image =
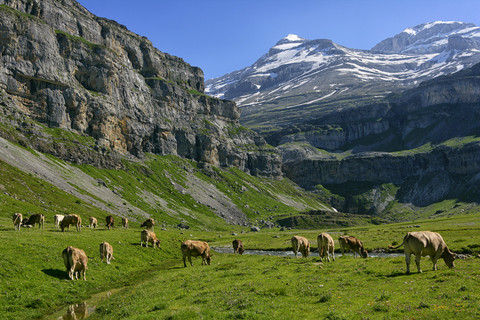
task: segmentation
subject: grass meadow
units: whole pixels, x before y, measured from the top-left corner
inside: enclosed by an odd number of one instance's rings
[[[324,230],[298,230],[280,231],[276,229],[242,233],[237,227],[228,232],[171,229],[167,231],[155,230],[162,242],[160,249],[140,247],[140,227],[134,224],[127,231],[120,228],[106,230],[103,225],[94,230],[83,228],[80,234],[72,229],[63,233],[55,229],[50,221],[43,229],[24,229],[14,232],[11,220],[0,216],[0,314],[2,319],[58,319],[58,310],[85,301],[101,292],[113,292],[108,298],[87,301],[88,307],[96,307],[95,312],[90,312],[89,319],[450,319],[455,318],[480,319],[480,259],[475,258],[480,247],[480,213],[409,223]],[[412,230],[430,230],[440,232],[453,251],[473,254],[470,258],[457,260],[455,269],[448,269],[441,259],[438,264],[439,271],[433,271],[429,258],[422,258],[422,274],[405,275],[404,257],[363,259],[337,255],[336,262],[321,262],[318,257],[300,258],[226,254],[214,253],[211,266],[201,266],[201,258],[193,259],[194,266],[184,268],[179,248],[181,241],[187,239],[207,240],[214,247],[229,246],[234,238],[242,239],[246,249],[263,249],[278,250],[289,249],[289,239],[295,234],[306,236],[316,250],[316,235],[321,231],[329,231],[336,240],[339,234],[349,234],[359,237],[368,249],[386,248],[388,244],[401,242],[404,234]],[[62,250],[69,245],[84,249],[89,258],[87,280],[68,281],[61,254]],[[109,265],[100,262],[98,246],[104,240],[113,245],[115,260]]]

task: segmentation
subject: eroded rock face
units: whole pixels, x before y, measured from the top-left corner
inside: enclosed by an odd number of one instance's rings
[[[212,98],[204,95],[203,71],[186,63],[180,58],[168,55],[154,48],[149,40],[131,32],[116,22],[94,16],[73,0],[57,1],[0,0],[0,19],[2,28],[0,39],[0,91],[11,98],[9,106],[15,106],[29,117],[49,127],[66,129],[82,135],[94,137],[98,148],[140,157],[147,152],[178,155],[218,166],[235,166],[252,173],[275,177],[281,176],[279,155],[268,148],[264,140],[246,130],[239,130],[239,111],[233,102]]]

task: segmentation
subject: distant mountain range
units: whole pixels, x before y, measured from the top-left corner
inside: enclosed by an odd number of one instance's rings
[[[437,21],[408,28],[393,37],[382,41],[369,50],[361,50],[348,48],[325,39],[308,40],[295,35],[288,35],[282,39],[252,65],[206,82],[206,93],[216,97],[234,100],[242,109],[241,123],[259,132],[271,132],[314,119],[339,110],[385,101],[385,97],[393,92],[399,92],[416,86],[423,81],[458,71],[480,62],[480,28],[470,23]]]

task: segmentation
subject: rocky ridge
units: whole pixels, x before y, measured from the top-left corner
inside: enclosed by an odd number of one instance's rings
[[[206,82],[207,92],[215,96],[232,99],[238,103],[242,111],[242,123],[260,132],[272,132],[304,124],[305,120],[324,116],[375,102],[383,103],[388,95],[393,92],[398,93],[417,86],[421,82],[443,75],[450,74],[480,62],[480,28],[472,24],[459,22],[443,22],[439,21],[408,28],[399,34],[381,42],[370,50],[359,50],[345,47],[327,39],[308,40],[294,35],[290,35],[282,39],[252,65],[240,70]]]
[[[95,16],[73,0],[20,1],[0,0],[1,35],[0,40],[0,92],[3,115],[2,122],[20,128],[15,132],[1,130],[4,137],[21,141],[25,144],[54,154],[72,162],[87,163],[117,167],[120,163],[119,158],[127,155],[142,158],[145,153],[172,154],[217,166],[234,166],[253,174],[272,177],[281,177],[279,156],[261,137],[239,125],[239,110],[233,102],[204,96],[203,72],[199,68],[190,66],[181,59],[164,53],[154,48],[149,40],[131,32],[116,22]],[[45,128],[58,128],[82,137],[94,137],[91,147],[81,146],[82,151],[72,152],[79,149],[49,134]],[[109,155],[111,160],[105,161],[105,155]]]

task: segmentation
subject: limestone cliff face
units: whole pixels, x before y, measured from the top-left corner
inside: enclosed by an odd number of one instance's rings
[[[252,173],[276,177],[281,176],[279,155],[266,145],[265,141],[247,130],[239,130],[239,111],[233,102],[212,98],[204,95],[204,81],[201,69],[189,65],[180,58],[166,54],[154,48],[149,40],[133,33],[114,21],[96,17],[73,0],[0,0],[0,91],[9,98],[4,100],[4,106],[11,111],[14,106],[27,116],[47,126],[65,129],[82,135],[94,137],[98,148],[140,157],[147,152],[178,155],[218,166],[235,166]]]
[[[365,106],[336,113],[310,122],[313,127],[326,129],[303,133],[291,133],[290,140],[298,144],[282,146],[285,161],[283,167],[285,175],[308,189],[320,184],[342,192],[340,185],[349,191],[342,194],[344,200],[333,199],[332,203],[340,210],[362,213],[380,213],[387,208],[388,203],[395,200],[422,206],[449,198],[477,201],[480,197],[480,190],[477,186],[480,175],[480,144],[477,137],[480,133],[480,64],[452,75],[440,77],[422,84],[397,96],[391,96],[386,103]],[[313,152],[309,149],[301,153],[302,139],[319,148],[334,150],[342,148],[352,150],[353,155],[337,158],[334,153],[327,155]],[[380,197],[375,197],[384,184],[395,184],[395,191]],[[351,190],[348,186],[362,184],[362,188]],[[358,200],[361,193],[363,204]]]

